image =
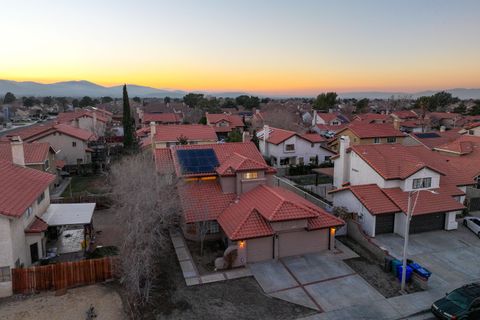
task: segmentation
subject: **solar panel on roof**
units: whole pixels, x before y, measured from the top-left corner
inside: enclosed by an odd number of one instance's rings
[[[441,136],[436,133],[432,132],[433,133],[420,133],[416,134],[417,137],[422,138],[437,138]]]
[[[186,174],[209,173],[214,172],[215,168],[219,166],[219,162],[213,149],[192,149],[188,150],[177,150],[177,155],[181,168],[182,174]]]

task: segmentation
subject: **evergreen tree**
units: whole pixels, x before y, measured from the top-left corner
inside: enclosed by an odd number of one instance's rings
[[[260,150],[260,142],[258,137],[257,134],[256,130],[253,130],[251,141],[255,144],[258,150]]]
[[[128,95],[126,85],[124,85],[123,88],[123,122],[124,136],[123,140],[124,148],[128,150],[132,150],[134,146],[134,132],[133,121],[130,108]]]

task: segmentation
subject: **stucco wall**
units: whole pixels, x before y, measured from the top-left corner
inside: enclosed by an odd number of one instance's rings
[[[358,220],[364,232],[371,237],[375,237],[375,223],[376,219],[374,215],[372,215],[352,193],[351,191],[342,191],[331,194],[333,195],[333,205],[336,207],[344,207],[350,212],[354,212],[358,214]]]
[[[303,219],[299,220],[295,220],[271,223],[272,228],[275,232],[284,231],[288,231],[302,229],[302,230],[306,228],[308,223],[306,219]]]
[[[376,184],[381,188],[385,187],[384,179],[369,165],[359,156],[353,151],[346,156],[350,155],[350,180],[351,185]]]
[[[401,188],[405,191],[409,191],[413,190],[413,180],[415,179],[432,177],[431,188],[437,188],[439,187],[440,179],[440,174],[434,171],[427,168],[425,168],[421,170],[412,175],[403,181],[401,183],[400,188]],[[416,189],[414,190],[418,190],[420,189]]]
[[[273,258],[273,237],[265,237],[261,238],[257,238],[246,240],[247,263],[259,262],[260,261],[269,260]]]
[[[279,233],[278,244],[278,251],[279,257],[285,257],[289,256],[306,254],[328,250],[329,244],[329,229],[321,229],[319,230],[309,231],[303,230],[291,232],[285,232]]]
[[[66,165],[77,165],[77,159],[82,159],[83,164],[91,163],[90,158],[85,150],[87,147],[87,143],[84,141],[64,134],[60,134],[57,132],[41,138],[36,141],[43,142],[48,142],[54,149],[58,151],[57,155],[57,159],[66,161]],[[74,142],[76,142],[76,146],[74,148],[72,144]]]

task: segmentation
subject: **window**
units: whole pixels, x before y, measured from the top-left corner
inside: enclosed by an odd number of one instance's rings
[[[468,133],[470,135],[474,135],[474,130],[469,130]]]
[[[293,144],[286,144],[285,146],[285,150],[288,151],[295,151],[295,145]]]
[[[378,138],[374,138],[374,144],[379,144],[380,142],[380,138],[376,137]]]
[[[215,221],[209,221],[207,225],[207,232],[208,234],[212,234],[219,233],[220,231],[219,224]]]
[[[79,158],[77,158],[77,164],[82,164],[83,163],[83,159]]]
[[[289,160],[291,159],[287,158],[281,158],[280,161],[280,165],[289,165],[290,161]]]
[[[317,162],[317,158],[315,155],[314,157],[310,157],[309,160],[310,163],[312,164],[316,164]]]
[[[31,215],[33,211],[32,207],[31,207],[27,208],[27,209],[25,213],[25,220],[28,220]]]
[[[325,156],[324,159],[325,163],[326,162],[330,161],[331,156]]]
[[[314,143],[311,143],[311,148],[314,148]]]
[[[0,267],[0,282],[4,282],[11,281],[11,274],[9,265],[4,267]]]
[[[388,137],[387,139],[387,143],[395,143],[396,141],[396,137]]]
[[[298,164],[300,165],[304,165],[304,158],[303,157],[299,157],[298,160]]]
[[[431,187],[431,179],[430,177],[428,178],[421,178],[413,179],[413,181],[412,188],[415,189],[427,188]]]
[[[49,170],[50,166],[49,165],[49,159],[46,159],[44,165],[45,171]]]
[[[43,192],[37,199],[37,204],[40,204],[45,198],[45,192]]]
[[[72,147],[76,147],[76,142],[74,140],[72,143]]]
[[[246,172],[248,173],[244,173],[243,177],[245,178],[243,179],[257,179],[258,177],[258,172]]]

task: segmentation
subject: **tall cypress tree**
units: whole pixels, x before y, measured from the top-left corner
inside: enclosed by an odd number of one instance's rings
[[[134,131],[129,100],[126,85],[124,85],[123,88],[123,119],[124,139],[123,137],[124,148],[129,150],[133,149],[134,145]]]

